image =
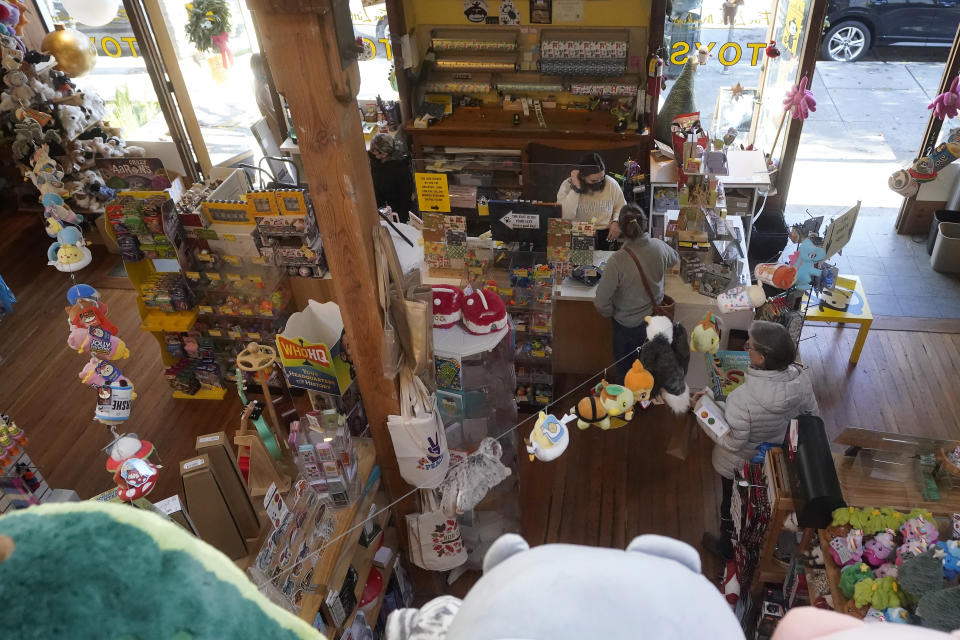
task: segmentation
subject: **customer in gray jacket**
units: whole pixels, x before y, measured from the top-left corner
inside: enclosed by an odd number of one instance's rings
[[[652,314],[653,305],[661,303],[664,295],[664,279],[669,270],[679,262],[678,252],[662,241],[650,237],[648,217],[638,205],[628,203],[619,210],[619,225],[624,241],[623,246],[609,258],[597,288],[594,304],[601,316],[612,318],[613,334],[613,355],[618,364],[621,383],[633,362],[627,357],[645,342],[645,317]]]
[[[721,506],[721,538],[706,534],[703,541],[704,547],[727,558],[734,556],[730,535],[733,529],[730,511],[734,476],[744,463],[753,457],[758,446],[765,442],[782,444],[791,420],[802,414],[817,414],[819,410],[810,379],[800,367],[794,363],[796,356],[796,345],[785,327],[774,322],[756,321],[751,324],[746,345],[750,360],[743,384],[730,393],[725,402],[718,402],[730,430],[719,439],[713,450],[712,460],[714,468],[722,477],[723,495]],[[706,390],[695,394],[694,399],[705,393],[712,395],[712,391]]]

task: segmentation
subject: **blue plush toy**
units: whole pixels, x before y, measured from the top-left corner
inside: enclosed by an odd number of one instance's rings
[[[81,232],[76,227],[60,225],[56,234],[57,241],[49,246],[47,256],[49,265],[54,266],[61,272],[73,272],[88,266],[92,260],[92,254],[86,246]],[[47,220],[54,220],[52,217]],[[48,234],[50,228],[48,225]]]
[[[12,313],[13,309],[13,306],[17,301],[13,293],[6,284],[2,277],[0,277],[0,318],[1,320],[3,315]]]
[[[806,238],[800,244],[797,252],[791,256],[791,264],[797,271],[795,282],[796,289],[805,290],[810,289],[812,278],[820,273],[821,269],[815,265],[819,264],[825,257],[825,251],[823,247],[815,245],[811,238]]]
[[[960,542],[954,540],[938,541],[935,545],[940,548],[944,554],[943,559],[943,568],[944,578],[951,581],[960,576]]]

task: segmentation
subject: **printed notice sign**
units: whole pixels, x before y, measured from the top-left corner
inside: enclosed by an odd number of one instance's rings
[[[442,173],[423,173],[417,172],[415,176],[418,201],[421,212],[451,212],[447,175]]]
[[[856,223],[860,207],[860,200],[856,205],[834,220],[826,230],[824,237],[824,243],[825,259],[828,259],[840,251],[850,240]]]

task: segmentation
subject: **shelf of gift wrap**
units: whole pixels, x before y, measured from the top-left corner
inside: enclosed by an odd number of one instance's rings
[[[483,33],[483,37],[479,37],[476,29],[438,29],[431,30],[431,48],[436,52],[450,52],[454,51],[477,52],[482,51],[511,52],[517,50],[517,33],[513,31],[499,31],[493,30]]]
[[[331,542],[323,549],[313,569],[313,583],[320,586],[315,592],[305,595],[299,617],[312,624],[330,588],[339,589],[343,582],[353,557],[352,551],[356,547],[362,531],[362,527],[352,528],[366,518],[367,512],[362,511],[365,500],[361,499],[346,508],[332,512],[335,524],[333,533],[330,538]],[[375,453],[372,440],[361,438],[353,438],[358,458],[358,477],[363,486],[367,485],[375,463]],[[379,477],[368,493],[375,496],[380,481]]]
[[[465,330],[462,325],[459,323],[448,329],[442,329],[434,328],[433,333],[433,351],[436,356],[461,359],[488,351],[496,347],[505,336],[509,334],[511,329],[509,325],[497,331],[482,335],[472,334]]]

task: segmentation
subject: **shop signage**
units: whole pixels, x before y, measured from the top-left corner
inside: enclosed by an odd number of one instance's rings
[[[277,351],[288,382],[291,386],[328,394],[340,395],[349,387],[352,380],[350,364],[345,360],[342,354],[344,347],[341,339],[343,328],[338,306],[334,303],[321,304],[311,300],[307,309],[293,314],[288,320],[282,334],[276,336]]]
[[[703,45],[723,66],[732,66],[740,63],[746,53],[749,57],[751,66],[756,66],[760,63],[762,52],[770,44],[765,42],[740,44],[736,42],[727,42],[719,45],[715,42],[703,43],[695,42],[693,50],[688,42],[676,42],[671,48],[670,62],[674,65],[683,65],[690,55],[695,55],[697,50]],[[744,47],[749,50],[744,52]]]
[[[501,223],[510,229],[540,229],[540,216],[537,214],[519,214],[511,211],[500,219]]]
[[[421,211],[442,212],[451,212],[447,175],[442,173],[424,173],[416,172],[415,177],[419,207]]]
[[[831,223],[824,233],[824,245],[825,259],[828,259],[841,250],[850,240],[858,216],[860,205],[859,200],[857,204],[849,209]]]

